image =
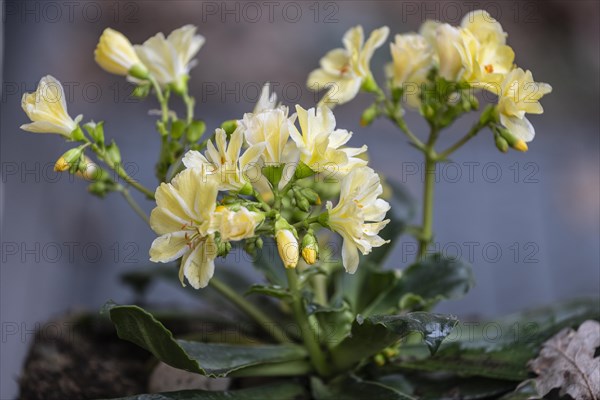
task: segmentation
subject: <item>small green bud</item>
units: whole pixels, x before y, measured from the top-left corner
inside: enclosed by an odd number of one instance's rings
[[[89,135],[97,145],[101,147],[104,146],[105,136],[104,137],[103,120],[97,123],[93,122],[86,123],[84,126]]]
[[[364,110],[362,114],[360,121],[360,125],[363,126],[367,126],[371,124],[377,117],[379,113],[377,108],[376,105],[373,105]]]
[[[54,171],[59,172],[63,172],[68,170],[74,174],[78,169],[81,158],[83,153],[83,149],[81,147],[77,147],[69,150],[62,155],[56,162],[54,166]]]
[[[205,121],[197,120],[191,122],[187,129],[186,134],[186,138],[188,142],[193,143],[199,141],[205,131],[206,127]]]
[[[302,240],[302,248],[301,253],[304,260],[307,264],[311,265],[315,264],[319,256],[319,248],[317,240],[312,230],[309,230],[304,236]]]
[[[499,133],[507,142],[513,149],[523,152],[526,152],[528,149],[528,147],[524,140],[518,138],[510,133],[505,127],[500,127],[497,129]]]
[[[105,151],[107,160],[113,167],[119,165],[121,162],[121,156],[120,151],[118,147],[114,141],[110,141],[112,142],[107,146],[106,147]]]
[[[503,153],[505,153],[508,151],[509,145],[507,141],[503,137],[498,134],[496,134],[495,137],[495,142],[497,149]]]
[[[105,197],[107,193],[111,190],[109,185],[108,185],[103,181],[96,181],[94,182],[88,186],[88,191],[92,194],[101,198]]]
[[[255,244],[258,249],[262,249],[264,244],[263,239],[261,237],[257,237],[255,240]]]
[[[309,202],[305,197],[299,196],[295,198],[296,200],[296,206],[301,210],[305,212],[307,212],[309,211],[311,207]]]
[[[134,88],[133,93],[132,91],[132,96],[139,99],[143,99],[147,97],[149,95],[152,85],[148,82],[143,82]]]
[[[302,195],[308,200],[311,205],[321,205],[321,200],[318,193],[314,190],[310,188],[303,188],[302,190],[301,188]]]
[[[172,122],[171,127],[170,134],[173,139],[177,140],[181,138],[184,132],[186,127],[186,123],[184,121],[180,120],[176,120]]]
[[[230,120],[226,121],[221,124],[221,128],[225,131],[228,137],[237,129],[237,120]]]
[[[376,365],[380,367],[385,365],[386,361],[384,355],[380,353],[374,356],[374,361]]]

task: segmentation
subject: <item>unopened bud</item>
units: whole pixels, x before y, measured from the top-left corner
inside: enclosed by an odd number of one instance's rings
[[[202,136],[205,131],[206,127],[205,121],[197,120],[191,122],[187,129],[186,134],[186,138],[188,142],[193,143],[197,142]]]
[[[318,258],[318,253],[319,249],[317,240],[313,233],[309,231],[304,236],[302,242],[302,256],[304,260],[307,264],[311,265],[315,264]]]
[[[504,153],[505,153],[508,151],[509,145],[507,141],[501,136],[499,135],[495,135],[495,143],[498,150]]]
[[[235,120],[230,120],[223,122],[221,125],[221,129],[223,129],[226,133],[228,137],[237,129],[237,121]]]
[[[64,153],[56,162],[54,166],[54,171],[59,172],[63,172],[68,170],[73,167],[75,172],[76,168],[75,168],[79,163],[83,152],[83,148],[78,147],[77,148],[71,149]]]
[[[301,191],[304,197],[308,200],[310,204],[315,205],[321,205],[321,201],[320,197],[317,192],[310,188],[305,188],[301,190]]]
[[[360,121],[360,125],[363,126],[367,126],[371,124],[375,119],[378,115],[378,111],[376,106],[374,104],[363,111]]]
[[[522,139],[518,138],[509,132],[507,129],[503,128],[499,128],[498,131],[499,133],[507,142],[513,149],[523,152],[527,152],[528,148],[527,144]]]

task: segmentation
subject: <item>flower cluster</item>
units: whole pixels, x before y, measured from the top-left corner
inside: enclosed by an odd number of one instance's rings
[[[274,237],[285,268],[296,268],[301,255],[307,264],[314,264],[318,256],[318,246],[313,231],[314,225],[328,227],[343,237],[343,264],[348,272],[354,273],[358,265],[358,253],[367,254],[374,248],[387,243],[378,234],[388,221],[383,219],[390,205],[379,197],[383,191],[379,176],[358,156],[366,151],[366,146],[355,148],[344,146],[353,135],[344,129],[337,129],[333,112],[326,106],[306,110],[297,104],[295,114],[290,115],[287,106],[278,105],[266,85],[255,109],[236,122],[234,131],[229,134],[223,129],[216,129],[214,139],[207,142],[205,153],[190,149],[182,159],[186,168],[169,183],[163,183],[156,192],[157,207],[152,211],[150,225],[160,236],[152,243],[151,260],[165,263],[183,256],[180,273],[195,288],[206,286],[214,270],[214,258],[226,254],[231,246],[229,242],[247,239],[254,246],[262,247],[261,235]],[[341,180],[341,192],[336,207],[330,201],[322,208],[320,193],[309,186],[325,178],[322,173],[329,167],[332,172],[326,175]],[[289,213],[294,208],[297,214]]]
[[[514,64],[515,55],[513,50],[507,43],[507,34],[499,23],[484,10],[476,10],[465,15],[460,25],[456,27],[448,24],[430,20],[423,23],[418,33],[398,34],[390,45],[391,54],[393,62],[386,67],[391,89],[404,99],[409,106],[423,108],[422,102],[433,76],[443,79],[447,83],[454,83],[451,88],[469,88],[475,90],[485,90],[499,96],[495,110],[499,124],[492,126],[499,148],[505,151],[508,145],[520,151],[528,150],[526,143],[534,139],[535,131],[525,114],[539,114],[544,111],[539,102],[542,96],[551,92],[550,84],[535,82],[530,71],[525,71]],[[317,90],[328,88],[327,92],[321,101],[327,103],[345,103],[355,97],[361,87],[366,91],[378,91],[368,64],[374,50],[382,44],[388,33],[387,27],[375,30],[363,47],[362,27],[349,29],[343,40],[346,49],[333,49],[321,61],[321,68],[312,72],[308,80],[309,88]],[[421,112],[428,114],[429,109],[425,108]]]

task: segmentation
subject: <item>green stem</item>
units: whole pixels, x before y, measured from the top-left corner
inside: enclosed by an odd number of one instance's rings
[[[193,97],[189,96],[187,89],[183,93],[182,97],[184,102],[186,106],[186,124],[188,125],[193,121],[194,113],[194,107],[195,101]]]
[[[146,213],[142,210],[138,203],[133,198],[129,192],[126,188],[120,185],[119,191],[123,196],[127,202],[134,211],[139,216],[150,226],[150,223],[149,218]]]
[[[263,208],[267,212],[271,211],[271,207],[269,205],[263,198],[261,194],[256,190],[254,190],[253,195],[261,204]]]
[[[168,104],[167,98],[163,94],[162,90],[154,77],[150,76],[149,79],[153,87],[161,107],[161,122],[164,124],[168,121],[168,117],[169,113]],[[163,131],[159,132],[164,135]]]
[[[453,145],[444,151],[439,154],[437,158],[439,160],[443,160],[445,159],[461,147],[466,143],[473,137],[482,129],[487,125],[479,122],[474,125],[471,128],[464,136]]]
[[[295,228],[299,228],[303,227],[308,228],[310,224],[315,223],[317,223],[319,220],[320,215],[316,215],[318,216],[311,217],[304,220],[298,222],[292,225]]]
[[[307,349],[312,363],[316,370],[321,376],[329,376],[330,370],[324,355],[316,337],[315,333],[311,327],[309,321],[303,302],[300,291],[296,269],[286,269],[289,288],[293,299],[292,306],[295,318],[300,330],[303,341]]]
[[[434,158],[431,158],[426,152],[425,171],[424,193],[423,200],[423,223],[419,239],[419,244],[418,259],[423,258],[432,239],[433,206],[434,202],[434,191],[436,171],[436,162]]]
[[[154,199],[154,193],[141,184],[136,181],[128,175],[120,165],[112,168],[118,175],[121,178],[129,185],[133,187],[139,191],[144,194],[150,199]]]
[[[439,129],[432,127],[428,141],[425,147],[425,176],[423,202],[423,218],[421,232],[419,239],[419,244],[418,259],[422,258],[426,253],[428,247],[432,240],[433,234],[432,230],[433,220],[434,192],[436,173],[436,166],[438,157],[434,149],[434,146],[439,134]]]
[[[229,286],[217,278],[213,276],[210,281],[210,285],[251,317],[262,327],[264,331],[270,334],[276,341],[283,343],[290,342],[283,330],[278,325],[278,324],[251,303],[238,294]]]

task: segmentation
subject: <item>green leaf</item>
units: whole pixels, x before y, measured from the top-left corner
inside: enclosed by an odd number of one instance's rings
[[[333,297],[334,301],[341,301],[342,299],[348,302],[352,310],[356,314],[363,313],[366,307],[379,297],[381,294],[386,292],[397,283],[398,278],[396,271],[381,271],[376,269],[370,265],[361,265],[355,274],[351,275],[343,271],[338,271],[336,293]]]
[[[332,358],[337,369],[344,370],[354,365],[358,362],[376,353],[413,333],[419,333],[432,353],[436,351],[443,340],[447,337],[458,322],[455,317],[438,314],[418,312],[401,315],[381,315],[364,318],[359,315],[353,323],[351,334],[332,350]]]
[[[355,376],[344,376],[325,384],[320,379],[315,377],[311,378],[311,386],[313,397],[317,400],[338,400],[340,399],[349,400],[380,399],[391,400],[415,400],[415,398],[404,393],[394,388],[379,382],[367,381]]]
[[[575,327],[588,319],[600,319],[600,307],[597,299],[588,301],[581,300],[518,314],[496,321],[473,323],[461,323],[455,330],[457,337],[447,341],[434,356],[420,359],[399,359],[396,368],[429,371],[443,371],[455,373],[465,376],[477,376],[518,381],[522,381],[528,378],[527,361],[536,356],[543,342],[565,327]],[[408,348],[402,348],[405,354],[412,351]]]
[[[515,388],[515,383],[510,381],[497,380],[484,378],[464,378],[446,374],[433,373],[431,374],[387,375],[377,378],[377,381],[387,386],[395,388],[401,392],[413,395],[418,394],[419,400],[459,399],[464,400],[474,400],[495,398]]]
[[[124,397],[112,400],[253,400],[257,399],[266,400],[294,400],[302,398],[307,394],[305,390],[300,384],[289,382],[285,382],[266,386],[254,387],[246,389],[227,391],[216,391],[190,390],[173,392],[150,394],[142,394]]]
[[[247,346],[196,342],[174,339],[172,333],[168,330],[148,312],[137,306],[123,306],[112,303],[106,303],[104,311],[108,313],[116,327],[118,336],[123,339],[130,341],[144,348],[153,354],[158,359],[173,367],[213,377],[222,377],[244,368],[266,364],[280,364],[302,360],[306,357],[306,352],[302,347],[294,345],[265,345]],[[239,375],[243,377],[243,371],[239,371]]]
[[[401,309],[417,307],[422,308],[429,307],[443,299],[458,299],[465,295],[474,285],[474,279],[471,266],[467,263],[458,259],[445,257],[440,254],[432,254],[407,268],[395,283],[385,291],[381,292],[380,296],[369,306],[368,310],[364,311],[365,315],[394,313]]]
[[[269,286],[265,285],[255,284],[250,287],[250,288],[245,294],[246,296],[250,294],[260,294],[281,299],[286,299],[291,297],[291,295],[287,288],[276,285]]]

